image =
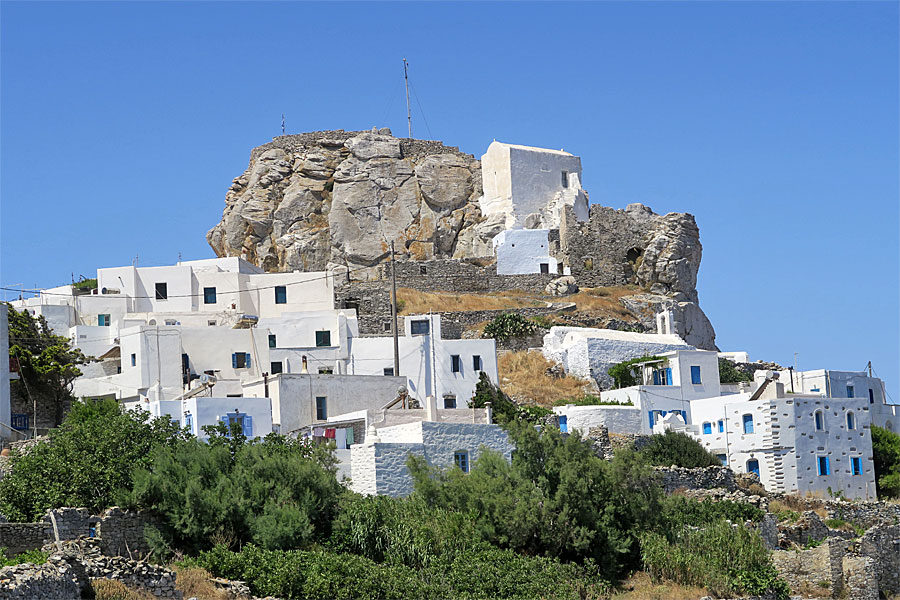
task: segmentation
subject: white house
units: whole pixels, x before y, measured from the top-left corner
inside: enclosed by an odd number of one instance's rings
[[[150,417],[168,416],[181,427],[186,427],[190,433],[201,439],[209,439],[202,427],[224,423],[229,429],[236,423],[244,435],[251,439],[264,437],[274,431],[271,406],[269,398],[253,398],[209,397],[200,395],[182,399],[140,402],[130,402],[125,404],[126,409],[138,408],[150,413]]]
[[[570,274],[570,269],[549,254],[549,231],[545,229],[519,229],[503,231],[495,236],[492,241],[497,262],[497,274],[522,274],[537,273],[566,275]]]
[[[559,416],[561,429],[572,431],[578,430],[586,434],[593,427],[605,425],[612,433],[650,434],[659,419],[670,413],[678,413],[687,424],[693,422],[691,412],[691,400],[721,396],[717,352],[686,349],[660,353],[656,358],[642,362],[640,370],[642,384],[600,393],[600,401],[619,405],[576,406],[570,405],[553,408]]]
[[[685,425],[670,416],[656,427],[657,432],[667,428],[683,431],[693,436],[736,472],[755,472],[767,490],[788,493],[814,494],[822,496],[841,494],[845,497],[874,499],[876,495],[871,441],[869,404],[867,398],[849,399],[826,398],[818,395],[787,394],[784,387],[769,371],[769,379],[754,392],[691,401],[692,424]]]
[[[670,326],[663,324],[659,333],[648,334],[605,329],[574,327],[552,327],[544,337],[542,352],[547,359],[560,364],[568,374],[595,382],[602,389],[609,388],[614,384],[607,372],[609,368],[623,361],[646,356],[653,356],[676,350],[690,350],[694,348],[672,332]]]
[[[411,423],[377,428],[372,425],[363,443],[351,446],[350,488],[357,493],[372,495],[406,496],[413,491],[413,480],[406,465],[410,454],[423,456],[429,464],[442,467],[458,467],[466,473],[486,448],[498,452],[510,461],[513,447],[506,433],[500,426],[491,424],[425,421],[419,421]]]

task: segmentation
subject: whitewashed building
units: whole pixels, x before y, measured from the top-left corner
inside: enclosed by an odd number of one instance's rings
[[[136,408],[149,412],[151,417],[168,416],[181,427],[187,428],[190,433],[203,440],[209,439],[203,428],[221,423],[230,429],[235,423],[247,438],[252,439],[264,437],[278,428],[273,427],[271,406],[269,398],[231,397],[210,397],[198,395],[181,399],[145,402],[132,402],[124,404],[126,409]]]

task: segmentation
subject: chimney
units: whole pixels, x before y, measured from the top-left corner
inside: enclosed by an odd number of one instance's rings
[[[302,366],[301,373],[303,374],[307,374],[309,373],[308,368],[307,357],[306,355],[302,355]]]
[[[492,424],[492,402],[485,402],[485,420],[487,424]]]
[[[426,399],[426,414],[425,421],[433,422],[439,420],[438,415],[436,399],[433,395],[429,395]]]

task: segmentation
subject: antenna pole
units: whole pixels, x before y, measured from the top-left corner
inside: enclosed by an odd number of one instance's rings
[[[398,321],[397,312],[397,303],[396,280],[394,248],[394,243],[392,240],[391,245],[391,269],[392,287],[391,304],[393,339],[394,361],[394,369],[393,376],[400,376],[399,363]]]
[[[407,60],[403,57],[404,71],[404,75],[406,91],[407,114],[408,118],[408,137],[412,140],[411,121],[410,99],[409,97],[408,69],[408,64]]]

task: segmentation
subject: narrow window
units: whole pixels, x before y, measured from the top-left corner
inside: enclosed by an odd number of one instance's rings
[[[204,287],[204,304],[216,304],[217,300],[216,297],[216,287]]]
[[[275,304],[287,304],[287,299],[286,286],[277,286],[274,288],[275,294]]]
[[[110,315],[108,314],[99,314],[98,317],[98,326],[110,326]]]
[[[728,462],[727,455],[725,454],[717,454],[716,456],[720,461],[723,466],[727,466]]]
[[[459,355],[451,355],[451,370],[453,373],[457,373],[461,372],[461,363]]]
[[[167,283],[155,283],[155,296],[156,300],[167,300]]]
[[[817,410],[814,414],[815,424],[815,431],[822,431],[824,428],[824,418],[823,414],[821,410]]]
[[[131,365],[132,367],[136,366],[136,355],[137,354],[133,353],[131,355]]]
[[[851,469],[852,475],[862,475],[861,457],[851,457]]]
[[[655,418],[654,411],[648,411],[649,423],[651,430],[654,426],[655,422]]]
[[[692,384],[701,384],[701,375],[699,366],[691,366],[690,371],[691,369],[691,378]]]
[[[429,332],[429,320],[413,320],[411,322],[410,333],[413,335],[427,335]]]
[[[327,420],[327,397],[316,397],[316,420]]]
[[[549,264],[547,263],[540,263],[540,273],[543,274],[549,274]]]
[[[849,411],[847,414],[847,428],[848,430],[852,430],[856,429],[855,422],[855,415],[853,411]]]
[[[754,426],[752,414],[746,414],[742,416],[743,426],[743,432],[746,434],[750,434],[754,433]]]
[[[854,398],[854,386],[850,385],[847,385],[847,398]]]
[[[271,348],[276,348],[277,346],[277,342],[276,335],[274,334],[268,334],[268,347]]]
[[[561,174],[561,184],[563,188],[568,188],[568,172],[566,171],[562,171]]]
[[[332,375],[333,373],[333,368],[327,367],[319,367],[318,370],[318,374],[323,375]]]
[[[670,386],[674,385],[673,381],[672,370],[671,368],[666,368],[665,371],[665,385]]]
[[[479,355],[473,355],[473,369],[476,373],[483,370],[482,360]]]
[[[387,367],[389,368],[384,368],[383,371],[384,376],[392,376],[394,375],[394,371],[393,367]]]
[[[560,415],[559,418],[559,423],[560,431],[563,433],[568,433],[567,420],[567,416],[565,415]]]
[[[458,451],[454,453],[454,462],[457,467],[461,469],[464,473],[468,473],[469,469],[469,455],[467,451]]]
[[[564,266],[562,262],[558,262],[557,265],[557,274],[562,275],[564,272]]]
[[[817,458],[818,476],[825,476],[830,475],[830,462],[828,456],[819,456]]]
[[[724,420],[719,420],[718,423],[718,431],[719,433],[723,433],[724,431]]]
[[[760,475],[760,471],[759,464],[758,460],[752,459],[747,461],[746,465],[748,473],[754,473],[758,476]]]
[[[453,409],[457,408],[457,404],[456,397],[451,395],[449,395],[444,397],[444,409]]]
[[[869,402],[870,404],[874,404],[874,390],[870,388],[868,391],[869,397]]]
[[[274,361],[270,363],[270,373],[273,375],[278,374],[283,372],[283,365],[281,361]]]
[[[316,331],[316,347],[331,347],[331,342],[330,331],[326,330],[322,331]]]
[[[703,434],[707,435],[712,433],[712,424],[709,422],[704,422],[702,426]]]

